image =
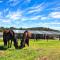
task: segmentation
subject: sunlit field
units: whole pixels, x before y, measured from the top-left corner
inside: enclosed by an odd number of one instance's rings
[[[31,39],[30,40],[30,44],[29,48],[26,44],[26,47],[22,49],[15,49],[13,45],[12,46],[12,47],[5,50],[3,46],[3,42],[1,38],[0,41],[0,60],[60,60],[60,41],[58,40],[50,40],[47,42],[46,40],[42,40],[42,38],[40,41],[40,39],[36,41],[37,40]],[[19,44],[17,45],[20,45],[20,41],[18,42]]]

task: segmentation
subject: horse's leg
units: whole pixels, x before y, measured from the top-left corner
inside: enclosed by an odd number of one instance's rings
[[[12,44],[12,40],[11,38],[10,47],[11,49]]]
[[[20,44],[20,48],[22,48],[24,45],[24,39],[22,39]]]
[[[25,43],[29,46],[29,39],[26,39]]]
[[[24,47],[25,47],[25,39],[22,39],[20,45],[20,49]]]
[[[12,42],[12,40],[8,40],[8,48],[11,48]]]
[[[7,42],[5,38],[3,41],[4,41],[4,46],[7,46]]]
[[[6,36],[3,36],[4,47],[5,46],[7,46],[7,40]]]
[[[7,46],[7,40],[5,38],[4,45],[5,46]]]
[[[23,47],[25,47],[25,40],[24,38],[22,43]]]
[[[18,43],[16,38],[13,39],[15,40],[13,40],[15,48],[18,48]]]
[[[8,39],[7,43],[8,41],[8,48],[10,48],[10,41]]]

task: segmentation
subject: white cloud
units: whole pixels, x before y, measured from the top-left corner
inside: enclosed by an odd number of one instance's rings
[[[22,15],[22,13],[18,11],[14,12],[9,12],[7,16],[6,14],[6,18],[8,18],[14,20],[20,19]]]
[[[2,20],[2,22],[6,23],[10,23],[12,21],[10,20]]]
[[[49,18],[50,17],[45,17],[41,16],[41,20],[48,20]]]
[[[10,0],[7,2],[11,7],[12,5],[12,7],[17,5],[20,4],[21,5],[22,4],[31,2],[31,0]]]
[[[60,10],[60,6],[56,7],[52,7],[48,9],[45,10],[48,10],[56,11]]]
[[[0,0],[0,4],[1,3],[4,1]]]
[[[21,21],[32,20],[41,20],[42,17],[39,15],[35,16],[29,17],[22,16],[21,18]]]
[[[60,30],[60,27],[50,27],[51,29]]]
[[[2,17],[2,12],[0,12],[0,20]]]
[[[24,16],[24,12],[22,11],[16,10],[18,11],[12,12],[8,11],[10,12],[4,17],[11,20],[19,20],[23,21],[30,20],[40,20],[42,17],[43,19],[43,17],[39,15],[34,16],[30,17],[32,16]]]
[[[39,4],[41,5],[35,5],[31,7],[30,7],[24,11],[28,11],[27,14],[29,14],[39,12],[43,11],[46,7],[46,4],[44,3]]]
[[[37,9],[33,9],[28,12],[28,13],[32,13],[41,11],[43,10],[39,8]]]
[[[46,22],[48,23],[44,22],[46,23],[40,22],[36,23],[33,25],[40,27],[49,27],[47,28],[59,27],[60,28],[59,26],[60,24],[59,22],[49,22],[51,23]]]
[[[3,12],[8,12],[9,10],[9,8],[5,8]]]
[[[15,6],[20,3],[20,0],[10,0],[6,3],[10,4],[10,6]]]
[[[25,21],[30,19],[27,17],[21,17],[21,21]]]
[[[32,1],[30,0],[25,0],[24,2],[26,3],[30,3]]]
[[[47,22],[43,23],[39,22],[38,25],[42,24],[43,25],[54,25],[52,26],[56,25],[60,25],[60,22],[49,22],[45,23]]]
[[[30,16],[30,20],[40,20],[41,18],[41,16],[39,15],[31,17]]]
[[[56,25],[60,24],[59,22],[51,22],[49,23],[43,23],[46,24],[51,24],[49,25],[54,24],[52,25],[56,24]]]
[[[9,12],[9,8],[7,8],[1,11],[0,12],[0,19],[1,19],[5,18],[7,13]]]
[[[27,2],[31,2],[31,0],[26,0]]]
[[[51,12],[49,15],[49,17],[54,18],[60,18],[60,12]]]
[[[14,14],[10,15],[10,18],[14,20],[18,19],[22,16],[21,15],[20,13],[12,13]]]

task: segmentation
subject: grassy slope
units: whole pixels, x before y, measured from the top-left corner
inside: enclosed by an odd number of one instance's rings
[[[40,40],[36,41],[30,40],[30,46],[28,47],[26,46],[25,48],[16,50],[13,45],[12,48],[6,49],[8,50],[3,50],[0,48],[0,60],[60,60],[60,41],[56,40],[55,41],[53,40],[49,40],[48,42],[45,40]],[[0,47],[2,47],[3,45],[3,43],[0,39]]]

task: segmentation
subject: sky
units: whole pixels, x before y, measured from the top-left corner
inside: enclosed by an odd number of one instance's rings
[[[45,27],[53,29],[60,30],[60,0],[0,0],[0,27],[13,27],[20,28],[20,27],[24,28],[39,27]]]

